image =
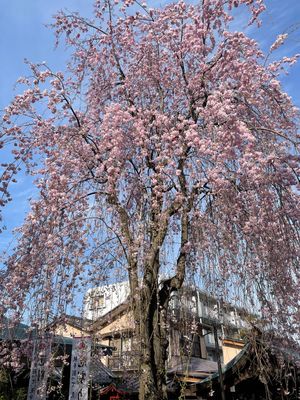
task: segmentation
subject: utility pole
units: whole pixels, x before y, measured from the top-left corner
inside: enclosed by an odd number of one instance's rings
[[[219,376],[219,380],[221,395],[221,400],[226,400],[225,395],[224,385],[223,380],[222,367],[221,362],[219,345],[218,338],[217,326],[214,322],[213,326],[213,330],[215,343],[215,348],[217,356],[218,372]]]

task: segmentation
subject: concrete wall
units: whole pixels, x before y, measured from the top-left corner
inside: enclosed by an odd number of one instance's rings
[[[86,294],[85,298],[84,313],[84,317],[91,320],[95,320],[112,310],[120,304],[124,302],[127,298],[129,294],[129,284],[126,280],[126,282],[116,283],[95,288],[89,289]],[[101,297],[100,301],[96,301],[97,297]]]

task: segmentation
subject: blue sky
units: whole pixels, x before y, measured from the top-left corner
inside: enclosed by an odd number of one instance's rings
[[[92,0],[1,0],[0,27],[0,52],[1,56],[0,73],[0,109],[3,109],[14,95],[14,84],[19,77],[27,74],[28,70],[23,61],[26,58],[34,62],[44,61],[55,70],[63,70],[66,59],[66,53],[64,47],[54,48],[54,36],[52,30],[44,26],[50,23],[55,12],[61,9],[79,11],[84,15],[90,15],[92,8]],[[263,26],[258,32],[252,28],[248,29],[248,33],[259,41],[265,50],[271,45],[279,33],[292,31],[300,21],[300,0],[266,0],[267,9],[263,17]],[[5,214],[8,230],[0,238],[0,255],[13,238],[10,232],[12,228],[21,224],[27,207],[27,199],[32,193],[32,184],[29,178],[23,177],[14,187],[14,203],[7,208]],[[299,90],[300,74],[300,65],[298,64],[287,77],[283,78],[284,87],[293,98],[296,105],[300,106],[300,94]],[[291,55],[295,53],[300,53],[300,29],[298,25],[298,29],[293,32],[280,52],[285,55]],[[246,27],[246,21],[243,16],[239,14],[236,25],[236,31]],[[155,5],[166,2],[155,0]]]

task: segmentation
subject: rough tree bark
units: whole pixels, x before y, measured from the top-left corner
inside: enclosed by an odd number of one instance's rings
[[[137,286],[136,281],[130,280],[130,286],[133,290],[132,295],[132,300],[136,329],[136,334],[140,343],[140,386],[139,396],[140,400],[167,400],[166,366],[168,357],[168,309],[170,298],[172,291],[180,289],[184,281],[186,262],[186,252],[185,247],[188,241],[188,206],[182,210],[181,225],[181,241],[180,250],[177,262],[176,274],[170,279],[162,281],[159,280],[160,263],[159,256],[160,248],[165,239],[170,217],[178,209],[173,207],[169,211],[168,215],[163,219],[158,219],[157,229],[153,230],[151,251],[149,252],[148,261],[145,267],[141,291]],[[136,269],[137,265],[129,267],[130,271]],[[137,289],[140,294],[135,296]],[[130,273],[129,277],[137,275]]]

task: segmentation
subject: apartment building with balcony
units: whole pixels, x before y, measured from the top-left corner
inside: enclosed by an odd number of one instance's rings
[[[247,327],[246,315],[244,311],[233,307],[228,304],[222,304],[214,297],[196,288],[184,287],[178,292],[174,292],[170,301],[169,320],[169,353],[168,367],[170,372],[182,369],[182,376],[185,371],[184,364],[192,363],[195,374],[200,379],[215,371],[219,357],[224,365],[231,360],[244,346],[241,336],[241,331]],[[93,321],[92,328],[93,334],[101,339],[101,343],[115,348],[111,356],[104,357],[101,361],[117,375],[130,374],[138,369],[139,349],[134,333],[134,321],[128,298],[129,294],[129,282],[122,282],[91,289],[87,293],[85,299],[85,317]],[[218,333],[218,346],[216,346],[213,327],[217,327]]]

